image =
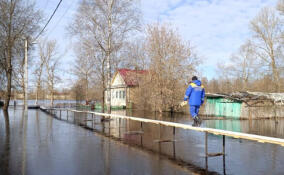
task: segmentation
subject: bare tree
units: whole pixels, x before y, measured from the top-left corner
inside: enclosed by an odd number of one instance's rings
[[[284,13],[284,0],[279,0],[277,4],[277,10],[279,10],[283,15]]]
[[[100,50],[106,58],[104,65],[106,65],[107,75],[107,100],[108,112],[110,112],[110,100],[111,66],[111,57],[113,53],[118,51],[123,45],[130,33],[138,28],[139,24],[138,10],[137,10],[135,1],[129,0],[83,0],[80,4],[78,11],[75,17],[74,24],[72,24],[72,32],[78,35],[82,38],[89,37],[93,38],[96,43],[96,47],[100,49]]]
[[[221,77],[224,79],[225,77],[228,81],[229,79],[236,82],[231,85],[233,85],[232,90],[244,91],[248,90],[249,84],[249,82],[255,78],[256,78],[257,72],[258,68],[259,70],[259,65],[255,51],[255,47],[252,42],[249,40],[247,42],[240,46],[240,47],[237,53],[233,54],[230,59],[230,61],[231,61],[229,65],[219,64],[219,68],[218,72],[223,72]]]
[[[150,64],[149,66],[150,70],[148,81],[150,86],[145,88],[151,89],[151,96],[150,100],[151,106],[154,106],[154,110],[161,111],[159,112],[165,111],[174,110],[174,108],[182,98],[184,94],[185,87],[185,82],[189,83],[189,77],[195,73],[200,61],[194,53],[192,48],[189,43],[182,40],[180,35],[168,25],[153,24],[148,26],[147,30],[146,49],[147,54],[150,60]]]
[[[5,71],[6,86],[5,101],[4,110],[8,110],[9,103],[11,95],[12,79],[13,65],[13,61],[15,58],[15,47],[18,45],[22,45],[24,48],[23,41],[23,37],[29,38],[37,32],[39,28],[39,24],[41,17],[40,12],[35,10],[35,5],[28,2],[25,2],[21,0],[0,0],[0,38],[2,47],[1,52],[1,63],[2,67]]]
[[[281,50],[283,46],[281,42],[281,36],[283,33],[283,28],[281,25],[280,19],[277,16],[275,10],[268,8],[263,8],[260,12],[251,22],[251,29],[253,33],[254,37],[254,42],[256,46],[257,51],[256,51],[258,58],[260,58],[263,62],[265,66],[269,66],[270,70],[272,73],[273,80],[275,89],[274,90],[275,92],[279,92],[281,84],[280,83],[279,65],[280,57]]]
[[[38,45],[39,53],[39,58],[36,60],[35,69],[33,73],[35,77],[36,89],[36,99],[35,104],[38,104],[39,94],[39,92],[42,88],[42,84],[43,80],[42,77],[44,73],[44,66],[46,62],[47,57],[46,48],[47,43],[46,39],[41,40]]]
[[[57,43],[55,40],[50,40],[52,41],[47,41],[45,45],[44,43],[43,50],[43,54],[45,58],[45,64],[47,75],[47,83],[48,89],[50,96],[50,103],[53,107],[54,98],[54,94],[55,90],[54,89],[56,84],[60,79],[59,75],[58,77],[59,64],[60,56],[58,55],[57,46],[58,48]]]
[[[25,92],[25,87],[26,89],[25,85],[24,66],[25,65],[24,60],[23,58],[18,58],[20,59],[15,59],[16,63],[13,64],[13,72],[12,76],[13,78],[13,82],[12,86],[14,90],[19,89],[23,94],[23,98],[24,100],[26,95]]]
[[[89,94],[89,83],[90,79],[94,73],[95,72],[94,69],[96,61],[93,57],[93,54],[88,52],[88,48],[85,47],[78,43],[79,47],[77,46],[75,50],[76,52],[77,57],[75,61],[74,67],[72,70],[72,71],[78,79],[82,79],[85,86],[85,100],[88,101],[89,99],[88,92]]]
[[[148,58],[145,50],[146,48],[145,43],[146,45],[146,42],[144,38],[138,38],[131,42],[128,42],[124,48],[121,56],[122,58],[123,67],[131,68],[133,69],[140,70],[144,70],[148,69],[149,63],[149,58]]]

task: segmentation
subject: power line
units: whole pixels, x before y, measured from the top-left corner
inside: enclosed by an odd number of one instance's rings
[[[42,33],[49,23],[56,12],[62,1],[63,0],[59,0],[61,1],[57,4],[57,6],[53,12],[49,19],[43,28],[35,38],[34,40],[35,42]]]
[[[48,35],[54,31],[54,30],[58,25],[66,14],[70,9],[72,7],[73,7],[75,0],[73,0],[66,10],[65,10],[63,14],[60,18],[56,23],[54,27],[50,30],[47,36],[50,36]]]

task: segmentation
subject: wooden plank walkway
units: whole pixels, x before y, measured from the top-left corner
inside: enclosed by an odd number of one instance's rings
[[[205,132],[210,133],[216,135],[220,135],[227,136],[235,138],[250,140],[259,142],[264,143],[269,143],[284,146],[284,139],[265,136],[236,132],[217,129],[209,128],[198,127],[194,127],[190,125],[179,123],[164,121],[135,117],[112,114],[103,113],[88,111],[82,111],[70,109],[54,108],[46,108],[42,106],[40,108],[43,110],[48,110],[67,111],[79,113],[86,113],[113,118],[118,118],[125,119],[142,122],[147,123],[151,123],[159,125],[160,124],[161,125],[173,127],[180,128],[188,130],[193,130],[201,132]]]

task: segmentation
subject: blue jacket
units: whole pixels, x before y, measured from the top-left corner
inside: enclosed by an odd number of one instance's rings
[[[184,100],[185,101],[189,100],[189,105],[193,105],[198,106],[202,105],[204,101],[205,93],[204,87],[201,85],[201,81],[197,80],[195,80],[191,83],[190,84],[185,93]]]

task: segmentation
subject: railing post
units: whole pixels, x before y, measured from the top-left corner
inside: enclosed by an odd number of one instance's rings
[[[92,129],[94,129],[94,121],[93,112],[92,115]]]
[[[109,131],[109,136],[111,136],[111,117],[109,115],[109,123],[108,121],[109,126],[109,130],[108,133]]]
[[[208,132],[205,132],[205,156],[206,170],[206,174],[208,170]]]
[[[67,122],[68,120],[68,109],[66,110],[67,112]]]
[[[222,152],[224,156],[225,154],[225,135],[223,135],[223,151]]]
[[[226,174],[225,160],[225,135],[223,135],[223,173]]]
[[[60,111],[60,120],[61,118],[61,109]]]
[[[142,133],[140,135],[140,144],[142,148],[143,146],[143,140]],[[141,120],[140,124],[140,128],[141,132],[143,132],[143,122]]]
[[[173,127],[173,154],[174,160],[176,158],[176,154],[175,145],[175,127]]]
[[[85,126],[87,126],[88,114],[86,111],[85,116],[85,123],[84,121]]]
[[[120,132],[121,124],[121,118],[119,118],[119,138],[121,138],[121,130]]]
[[[161,124],[159,124],[159,143],[158,141],[159,145],[159,153],[161,153]]]

